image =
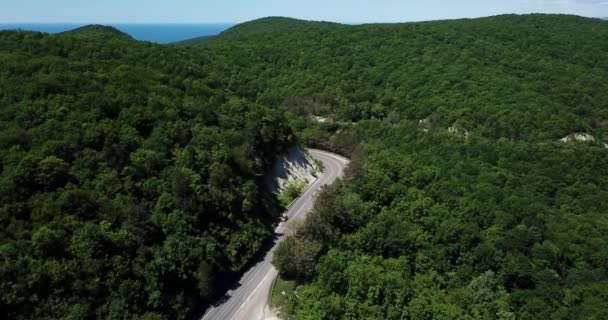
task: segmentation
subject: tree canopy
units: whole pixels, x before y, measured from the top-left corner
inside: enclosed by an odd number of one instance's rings
[[[246,99],[288,110],[292,126],[302,142],[352,156],[353,161],[343,184],[325,190],[309,220],[277,249],[274,262],[282,276],[299,281],[298,295],[292,298],[289,317],[301,319],[598,319],[608,317],[604,306],[608,301],[608,219],[608,167],[606,146],[608,117],[608,24],[602,20],[560,15],[510,15],[478,19],[399,24],[302,26],[282,32],[266,25],[269,30],[236,38],[219,36],[191,49],[213,57],[213,75],[222,75],[229,90]],[[561,138],[577,133],[594,137],[586,142],[560,142]]]
[[[0,32],[0,280],[0,314],[12,319],[90,318],[111,319],[186,319],[200,315],[201,309],[216,299],[272,235],[273,205],[265,191],[262,176],[276,156],[294,142],[283,112],[240,99],[228,93],[206,75],[204,64],[195,63],[189,55],[176,49],[136,42],[102,27],[89,27],[61,35],[20,32]]]
[[[561,15],[507,15],[478,19],[396,24],[346,25],[302,24],[280,31],[281,24],[271,19],[255,21],[256,29],[274,30],[270,32],[258,32],[237,38],[221,35],[194,48],[211,56],[214,76],[224,79],[229,89],[240,96],[271,106],[289,105],[289,98],[327,97],[333,100],[331,113],[336,114],[338,120],[354,122],[367,119],[389,119],[394,122],[404,119],[417,120],[429,119],[446,128],[456,124],[470,131],[476,130],[486,137],[496,139],[503,137],[516,140],[543,141],[558,139],[577,131],[603,133],[606,127],[608,92],[608,24],[603,20]]]
[[[110,28],[94,26],[59,35],[24,32],[0,32],[0,314],[13,318],[191,319],[219,296],[272,235],[273,199],[263,191],[262,178],[270,161],[294,142],[332,150],[352,158],[343,181],[322,191],[309,218],[277,248],[274,262],[282,276],[298,281],[297,295],[290,298],[290,319],[605,319],[608,296],[608,22],[597,19],[558,15],[509,15],[488,18],[401,24],[344,25],[271,18],[243,24],[219,36],[182,43],[186,48],[139,43]]]

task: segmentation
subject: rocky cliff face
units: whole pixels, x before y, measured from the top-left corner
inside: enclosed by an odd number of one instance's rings
[[[559,140],[564,143],[573,142],[594,142],[595,138],[591,135],[586,133],[576,133],[569,135]]]
[[[298,184],[303,184],[307,185],[315,180],[317,169],[314,161],[301,147],[293,147],[275,161],[271,173],[267,178],[267,182],[272,192],[279,193],[285,190],[289,185]]]

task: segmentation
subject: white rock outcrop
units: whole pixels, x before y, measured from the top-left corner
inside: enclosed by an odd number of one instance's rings
[[[301,147],[292,147],[284,154],[276,160],[273,166],[271,174],[267,178],[267,182],[272,192],[279,193],[295,183],[303,183],[308,184],[313,182],[316,178],[317,169],[314,161]]]
[[[429,118],[426,118],[419,120],[418,124],[422,129],[423,132],[429,132],[429,128],[431,127],[431,123]]]
[[[456,124],[454,124],[448,128],[448,132],[454,135],[466,138],[468,138],[469,134],[468,130],[465,129],[461,127]]]
[[[333,122],[328,118],[323,117],[319,116],[316,116],[314,115],[310,117],[312,120],[318,123],[328,123]]]
[[[569,135],[559,140],[564,143],[573,142],[581,142],[585,143],[590,142],[594,142],[595,138],[591,135],[587,133],[576,133]]]

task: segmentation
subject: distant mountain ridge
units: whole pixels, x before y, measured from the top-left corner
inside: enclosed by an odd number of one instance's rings
[[[220,36],[245,36],[253,34],[288,31],[302,28],[319,27],[338,26],[342,24],[332,22],[300,20],[298,19],[283,17],[266,17],[239,24],[221,33]]]
[[[170,45],[185,47],[190,47],[203,45],[215,40],[230,40],[253,36],[261,34],[277,33],[289,31],[296,31],[304,29],[310,30],[315,29],[342,27],[360,27],[369,25],[378,26],[394,26],[406,24],[448,23],[453,22],[468,20],[470,19],[439,20],[422,22],[384,23],[374,23],[354,25],[343,24],[334,22],[305,20],[279,16],[261,18],[241,23],[230,28],[215,36],[203,36],[172,43]],[[504,14],[495,16],[473,19],[473,21],[482,21],[485,19],[512,19],[518,17],[518,15],[512,14]],[[541,17],[545,16],[562,17],[566,17],[578,19],[589,19],[580,16],[572,15],[554,15],[532,14],[530,15],[523,15],[532,17],[536,16]],[[600,20],[608,20],[608,17],[601,17]]]
[[[232,31],[249,27],[259,27],[256,32],[244,37],[227,36],[228,31],[210,41],[194,45],[215,53],[224,63],[214,65],[216,74],[238,74],[238,84],[233,84],[242,94],[268,105],[280,106],[287,97],[328,96],[335,97],[340,95],[350,101],[361,104],[362,109],[353,115],[344,107],[349,122],[372,117],[371,104],[388,106],[386,113],[406,113],[406,117],[420,119],[422,115],[434,114],[446,104],[457,110],[459,105],[468,105],[473,111],[484,113],[466,119],[475,122],[483,122],[483,126],[493,137],[510,136],[531,140],[557,139],[581,129],[571,125],[559,126],[546,120],[546,114],[552,114],[540,105],[533,108],[524,107],[526,99],[520,96],[521,102],[507,108],[536,116],[535,127],[526,132],[512,128],[496,130],[494,122],[478,119],[491,119],[492,113],[481,104],[471,108],[471,103],[480,103],[477,92],[493,92],[497,101],[512,101],[512,95],[505,96],[491,84],[503,81],[510,87],[522,85],[520,69],[535,70],[541,61],[545,66],[539,70],[558,78],[552,88],[567,88],[572,86],[571,80],[563,78],[558,65],[577,65],[580,70],[591,67],[604,68],[603,52],[607,52],[608,28],[605,21],[577,16],[532,14],[534,15],[504,15],[475,19],[465,19],[421,22],[327,26],[321,27],[293,27],[310,23],[291,20],[261,19],[235,27]],[[573,108],[570,100],[561,100],[561,91],[548,93],[548,80],[528,79],[526,92],[534,92],[541,99],[553,100],[552,107],[574,118],[586,119],[579,127],[599,128],[594,118],[604,118],[599,115],[589,117],[580,115],[599,113],[605,109],[591,102],[600,102],[605,90],[598,90],[604,82],[591,73],[593,86],[588,84],[590,101],[584,100],[583,95],[576,96],[583,109]],[[447,85],[441,88],[423,85],[430,79],[443,83],[436,75],[456,66],[467,71],[480,87],[474,90]],[[455,122],[464,118],[443,111],[438,117],[445,119],[443,125],[448,128]],[[284,32],[264,33],[263,30],[274,30],[281,20],[289,23],[294,29]],[[451,81],[456,84],[461,83],[462,72],[451,73]],[[418,92],[417,104],[404,103],[411,98],[412,92]],[[453,96],[441,103],[435,101],[437,96],[445,96],[448,91]],[[440,53],[447,51],[459,56],[462,61],[454,61],[452,56]],[[508,116],[509,121],[522,118]],[[496,102],[489,100],[483,103],[490,105]]]
[[[209,36],[199,37],[178,42],[173,44],[177,46],[194,46],[202,44],[214,39],[220,38],[224,39],[229,38],[236,38],[252,36],[258,34],[291,31],[307,28],[318,28],[344,26],[342,24],[333,22],[303,20],[284,17],[266,17],[242,23],[228,29],[216,36]]]
[[[89,38],[89,37],[105,39],[114,39],[127,40],[131,41],[135,39],[128,34],[121,31],[116,28],[110,26],[98,25],[89,25],[81,27],[61,33],[61,34],[66,35],[74,36],[82,38]]]

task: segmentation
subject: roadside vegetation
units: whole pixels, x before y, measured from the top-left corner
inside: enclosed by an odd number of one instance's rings
[[[292,306],[292,300],[296,298],[296,282],[291,280],[285,280],[280,277],[277,277],[274,282],[271,291],[271,296],[269,302],[271,307],[275,309],[279,314],[283,320],[289,320],[289,317],[293,310],[288,309]]]
[[[292,202],[303,193],[306,187],[307,187],[309,182],[307,180],[301,181],[302,180],[297,180],[287,185],[287,186],[284,190],[279,193],[277,197],[281,206],[286,210]]]
[[[322,161],[314,159],[315,171],[315,176],[319,176],[320,175],[324,172],[325,168],[323,163],[322,162]]]

